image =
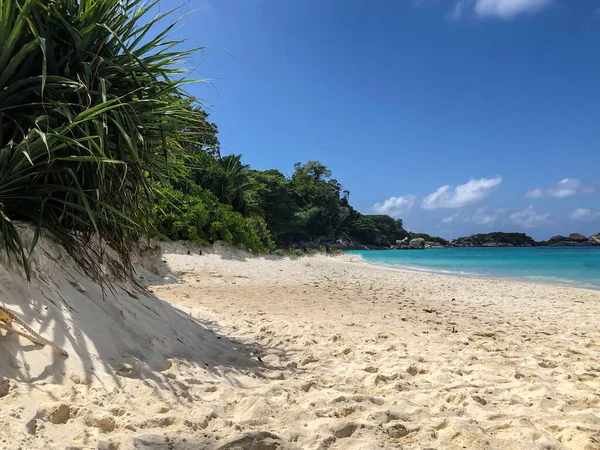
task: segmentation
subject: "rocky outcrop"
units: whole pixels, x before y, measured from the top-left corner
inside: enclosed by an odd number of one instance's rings
[[[391,247],[392,249],[405,250],[427,249],[434,248],[445,248],[446,246],[439,242],[427,240],[421,237],[418,237],[411,239],[407,237],[401,240],[396,240],[396,245]]]
[[[506,233],[497,232],[485,234],[476,234],[471,236],[458,238],[451,242],[449,246],[456,247],[521,247],[544,246],[600,246],[600,234],[598,234],[588,237],[578,233],[573,233],[566,237],[559,235],[553,236],[550,240],[546,241],[536,242],[529,236],[523,233]]]
[[[425,244],[425,248],[429,249],[430,248],[445,248],[445,246],[438,242],[432,241],[426,241]]]
[[[410,240],[409,245],[409,249],[425,249],[425,240],[422,238],[418,238]]]
[[[408,237],[403,238],[405,239],[400,240],[396,240],[395,246],[392,246],[393,249],[398,249],[407,250],[410,248],[409,245],[410,241]]]
[[[572,233],[567,237],[559,235],[553,237],[548,241],[544,244],[551,246],[600,246],[600,234],[598,234],[588,237],[578,233]]]
[[[495,233],[477,234],[466,237],[462,237],[454,240],[450,243],[450,246],[455,247],[530,247],[535,245],[537,243],[530,237],[523,233],[511,233],[493,232]]]

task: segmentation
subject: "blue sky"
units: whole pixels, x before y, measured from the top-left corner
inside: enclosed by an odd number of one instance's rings
[[[600,232],[600,0],[317,0],[289,1],[267,0],[191,0],[183,11],[195,9],[175,34],[206,50],[189,64],[198,65],[196,75],[213,81],[192,86],[189,90],[207,105],[218,126],[224,153],[242,153],[246,162],[259,169],[276,168],[290,175],[295,162],[317,159],[331,168],[335,176],[351,193],[351,203],[363,213],[386,213],[403,218],[408,229],[449,237],[489,231],[524,231],[538,239],[578,231],[587,235]],[[161,0],[162,9],[182,4],[183,0]]]

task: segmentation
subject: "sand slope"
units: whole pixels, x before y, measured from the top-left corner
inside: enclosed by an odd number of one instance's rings
[[[550,286],[467,279],[412,273],[366,265],[354,257],[254,258],[245,253],[219,247],[198,256],[197,249],[180,244],[165,244],[164,264],[157,276],[145,271],[139,272],[156,297],[122,285],[103,297],[101,288],[78,273],[68,258],[46,240],[38,253],[37,275],[29,290],[13,269],[0,266],[0,301],[72,354],[68,360],[49,348],[41,349],[16,336],[0,336],[0,377],[8,377],[9,391],[4,397],[0,387],[0,448],[225,449],[369,449],[373,448],[498,449],[600,449],[600,292]]]

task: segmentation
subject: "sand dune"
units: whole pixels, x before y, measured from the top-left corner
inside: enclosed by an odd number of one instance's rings
[[[67,360],[52,348],[40,348],[17,336],[0,333],[0,376],[7,379],[0,387],[0,448],[215,449],[369,449],[373,448],[458,449],[599,449],[600,441],[600,292],[570,288],[492,280],[479,280],[415,273],[367,265],[355,257],[256,258],[243,252],[220,247],[198,254],[196,247],[164,243],[164,256],[156,274],[140,269],[140,279],[153,293],[143,293],[131,286],[119,285],[112,294],[79,273],[68,257],[46,239],[37,253],[35,276],[30,288],[14,269],[0,265],[0,300],[48,339],[65,348],[71,355]]]

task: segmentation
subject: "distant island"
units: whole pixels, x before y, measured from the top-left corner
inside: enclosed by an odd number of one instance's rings
[[[374,242],[365,243],[356,241],[345,235],[334,238],[321,237],[293,244],[293,248],[315,248],[323,245],[327,247],[348,250],[354,249],[365,250],[381,250],[385,249],[406,250],[419,250],[431,248],[497,247],[557,247],[561,246],[580,247],[600,246],[600,233],[588,237],[578,233],[573,233],[568,236],[556,235],[545,241],[536,241],[525,233],[503,232],[481,233],[459,238],[449,241],[442,238],[422,233],[415,233],[404,230],[404,238],[395,240],[394,244],[389,243],[388,238],[376,229],[379,242]],[[396,228],[395,233],[399,233]]]
[[[530,247],[553,246],[600,246],[600,233],[589,237],[583,235],[578,233],[573,233],[566,237],[560,235],[554,236],[547,241],[536,241],[532,238],[524,233],[512,233],[495,232],[484,234],[477,234],[466,237],[462,237],[449,242],[448,247]]]
[[[397,241],[395,246],[391,246],[392,249],[412,249],[466,247],[533,247],[562,246],[579,247],[600,246],[600,233],[588,237],[578,233],[573,233],[568,236],[564,236],[558,235],[554,236],[547,241],[536,241],[531,237],[524,233],[498,232],[476,234],[465,237],[460,237],[451,241],[444,242],[440,237],[433,240],[428,240],[416,234],[411,238],[406,238],[400,241]]]

